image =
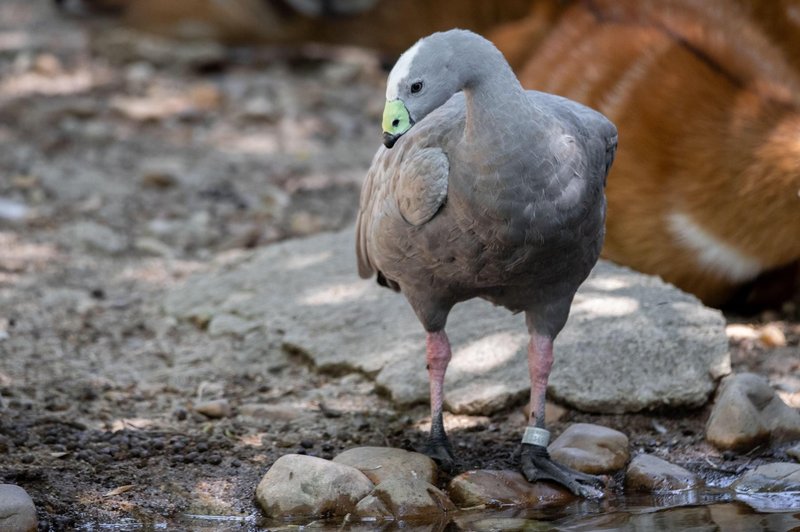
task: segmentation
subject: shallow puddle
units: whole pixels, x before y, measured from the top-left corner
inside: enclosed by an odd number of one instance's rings
[[[389,531],[398,530],[418,532],[470,531],[479,532],[502,531],[568,531],[573,532],[608,531],[735,531],[739,532],[762,531],[800,531],[800,493],[781,494],[747,499],[747,504],[739,500],[732,500],[731,493],[722,490],[718,492],[706,490],[702,492],[692,491],[661,495],[614,496],[601,501],[577,501],[566,506],[537,509],[485,509],[465,510],[434,521],[344,522],[340,519],[322,521],[290,523],[266,520],[257,515],[235,516],[184,515],[177,519],[148,523],[124,520],[114,523],[86,523],[78,530],[135,530],[280,531],[312,530],[331,531]]]

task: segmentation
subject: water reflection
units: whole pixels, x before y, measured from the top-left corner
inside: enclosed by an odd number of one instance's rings
[[[429,532],[542,532],[547,531],[570,532],[651,532],[656,531],[707,532],[775,532],[779,531],[800,532],[800,505],[796,498],[790,511],[760,512],[741,502],[730,500],[730,493],[716,492],[677,493],[658,496],[633,496],[611,498],[603,501],[577,501],[561,508],[523,509],[463,512],[430,521],[373,522],[369,523],[335,520],[295,523],[265,520],[257,515],[228,517],[221,516],[183,515],[181,519],[152,523],[140,523],[133,520],[122,520],[117,523],[84,523],[78,530],[146,530],[251,531],[296,531],[300,530],[366,532],[376,531]]]

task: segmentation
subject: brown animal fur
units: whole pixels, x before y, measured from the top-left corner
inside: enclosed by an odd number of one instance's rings
[[[525,86],[561,94],[587,104],[606,114],[620,129],[620,148],[608,182],[608,228],[604,257],[649,273],[656,274],[712,304],[724,304],[741,284],[763,271],[781,267],[800,259],[800,76],[783,51],[761,31],[766,22],[754,23],[750,1],[628,0],[599,0],[579,3],[566,11],[535,53],[517,60],[517,70]],[[714,238],[759,265],[752,275],[727,275],[724,268],[701,263],[698,253],[671,230],[670,216],[677,211]],[[496,40],[501,49],[507,47],[500,34]],[[775,17],[776,11],[762,10]]]
[[[254,42],[292,44],[311,41],[372,47],[392,54],[399,54],[420,37],[439,30],[461,27],[484,33],[498,24],[525,16],[532,0],[504,0],[500,2],[481,0],[382,0],[373,8],[357,15],[332,17],[313,17],[305,16],[293,10],[285,0],[150,0],[112,0],[124,5],[124,18],[128,24],[137,28],[174,37],[210,38],[229,43]],[[88,4],[102,4],[111,0],[82,0]]]
[[[401,51],[420,36],[452,25],[492,31],[488,34],[508,58],[526,86],[564,95],[601,110],[619,126],[620,149],[608,182],[609,214],[604,257],[662,277],[713,305],[724,304],[757,274],[779,270],[759,292],[792,296],[800,250],[800,0],[507,0],[499,3],[482,0],[382,0],[376,8],[357,16],[339,19],[309,18],[279,7],[280,0],[238,0],[223,3],[206,0],[84,0],[128,4],[127,21],[141,28],[183,37],[202,32],[224,41],[289,42],[313,41],[363,45],[394,53]],[[698,259],[701,254],[681,240],[671,228],[669,218],[675,212],[686,216],[712,238],[758,266],[732,277]]]

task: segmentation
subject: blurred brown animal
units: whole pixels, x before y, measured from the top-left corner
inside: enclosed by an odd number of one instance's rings
[[[213,39],[230,44],[253,43],[294,44],[312,41],[324,43],[353,45],[374,48],[390,54],[399,54],[420,37],[436,31],[458,27],[484,32],[501,23],[521,18],[529,11],[531,0],[503,0],[498,2],[482,0],[201,0],[54,0],[71,11],[109,11],[109,7],[121,13],[125,23],[135,28],[172,37]]]
[[[360,4],[346,16],[311,15],[294,4],[321,0],[235,0],[223,3],[212,0],[83,0],[87,2],[123,6],[127,22],[135,26],[174,36],[210,36],[228,42],[321,42],[362,45],[393,53],[404,49],[417,38],[438,29],[461,26],[484,32],[504,52],[525,86],[567,96],[600,110],[617,124],[620,134],[619,152],[608,181],[608,227],[604,257],[661,277],[713,305],[725,305],[737,299],[746,303],[763,303],[793,297],[800,277],[800,0],[506,0],[499,2],[473,0],[336,0]]]
[[[742,285],[773,269],[790,268],[800,259],[800,29],[800,3],[794,1],[590,0],[579,2],[563,12],[544,39],[540,33],[541,19],[535,16],[497,30],[491,38],[511,57],[524,86],[567,96],[598,109],[618,125],[620,142],[616,161],[608,179],[608,223],[604,257],[659,276],[715,306],[730,302]],[[781,297],[791,297],[790,283],[797,276],[784,276]],[[534,42],[525,42],[525,28],[533,28]],[[766,28],[777,28],[775,35],[765,33]]]

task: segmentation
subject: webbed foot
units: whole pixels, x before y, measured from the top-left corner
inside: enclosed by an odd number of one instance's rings
[[[431,435],[428,441],[420,451],[433,459],[442,470],[451,474],[457,470],[457,463],[449,440],[446,435],[438,436]]]
[[[541,480],[550,480],[562,485],[578,496],[586,498],[602,498],[605,483],[598,477],[573,470],[552,460],[546,447],[523,443],[521,451],[521,470],[529,482],[533,482]]]

